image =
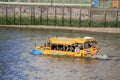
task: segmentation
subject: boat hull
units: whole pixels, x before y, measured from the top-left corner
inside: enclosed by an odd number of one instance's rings
[[[68,56],[81,57],[81,56],[86,57],[88,56],[84,50],[81,50],[79,53],[75,52],[69,52],[71,51],[67,52],[69,51],[65,51],[51,50],[34,50],[31,52],[35,55],[44,55],[42,54],[47,55],[64,55]]]
[[[93,56],[84,54],[83,51],[80,53],[70,52],[62,51],[48,50],[44,50],[42,51],[38,50],[34,50],[32,51],[33,55],[59,55],[66,56],[79,57],[87,57],[95,59],[107,59],[108,58],[107,55],[103,55],[99,54]]]

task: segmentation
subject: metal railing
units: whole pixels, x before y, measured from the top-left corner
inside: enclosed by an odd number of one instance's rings
[[[45,5],[60,6],[71,6],[86,7],[92,7],[92,4],[94,0],[0,0],[0,4],[8,4],[23,5]],[[98,0],[99,3],[97,4],[99,4],[97,8],[120,8],[120,0]]]
[[[24,5],[46,5],[59,6],[64,6],[62,5],[67,6],[80,6],[78,7],[82,6],[85,7],[83,6],[90,7],[92,3],[91,1],[93,0],[1,0],[0,3],[1,4],[11,4]]]

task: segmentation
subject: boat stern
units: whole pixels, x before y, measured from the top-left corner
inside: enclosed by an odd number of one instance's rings
[[[39,50],[32,50],[32,54],[37,55],[43,55],[44,53]]]

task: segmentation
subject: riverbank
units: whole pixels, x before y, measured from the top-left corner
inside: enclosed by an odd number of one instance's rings
[[[59,30],[70,30],[83,31],[95,32],[108,33],[116,33],[120,34],[120,28],[109,28],[111,27],[105,28],[99,28],[85,27],[75,27],[61,26],[54,26],[40,25],[0,25],[0,27],[8,27],[21,28],[35,28],[46,29]]]

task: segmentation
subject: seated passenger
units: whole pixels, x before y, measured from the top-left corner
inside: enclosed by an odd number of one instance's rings
[[[78,45],[75,47],[75,52],[79,53],[80,51],[80,49]]]
[[[95,43],[92,43],[91,46],[92,48],[96,48],[96,47]]]
[[[70,49],[70,51],[74,52],[75,51],[75,47],[73,46],[71,46]]]
[[[70,46],[68,44],[65,48],[66,51],[70,51]]]
[[[82,47],[81,45],[80,50],[83,50],[83,46]]]
[[[57,46],[56,45],[52,45],[51,48],[53,50],[57,50]]]

